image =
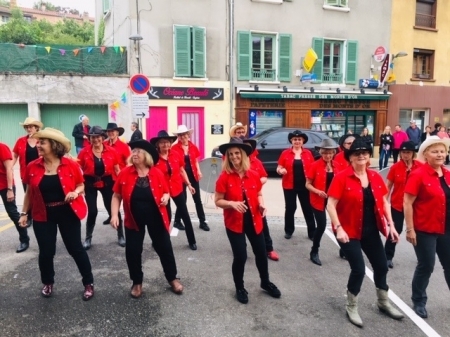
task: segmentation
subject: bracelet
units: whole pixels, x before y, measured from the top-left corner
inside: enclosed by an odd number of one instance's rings
[[[7,188],[8,191],[13,191],[13,188]]]
[[[410,229],[406,229],[405,232],[408,233],[414,229],[412,228],[408,228]]]
[[[20,216],[28,216],[28,213],[26,212],[20,212]]]
[[[337,225],[336,228],[336,230],[341,227],[341,225]]]

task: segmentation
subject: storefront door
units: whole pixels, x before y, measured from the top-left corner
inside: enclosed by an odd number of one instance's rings
[[[188,129],[193,129],[190,139],[199,148],[201,156],[200,155],[199,161],[205,157],[204,152],[205,131],[204,124],[204,107],[178,107],[177,119],[178,125],[186,125]]]
[[[346,131],[351,130],[355,134],[362,134],[364,128],[367,127],[370,135],[373,135],[374,129],[374,112],[347,112]]]

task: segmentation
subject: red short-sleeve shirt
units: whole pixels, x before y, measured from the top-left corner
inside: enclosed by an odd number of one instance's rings
[[[290,148],[283,151],[280,156],[278,160],[278,164],[287,170],[286,174],[282,176],[282,187],[285,189],[294,189],[294,174],[293,169],[295,154],[291,148]],[[303,168],[305,177],[310,165],[314,162],[314,158],[309,150],[303,149],[300,156],[303,164]]]
[[[2,190],[8,188],[6,170],[4,165],[4,161],[11,160],[12,160],[12,154],[9,148],[6,144],[0,143],[0,190]]]
[[[197,182],[199,181],[199,174],[197,166],[197,161],[201,154],[197,146],[190,141],[188,141],[188,150],[189,160],[193,173],[194,177]],[[171,150],[172,150],[178,153],[179,155],[184,157],[184,150],[181,143],[179,142],[178,142],[172,146]]]
[[[28,134],[27,136],[21,137],[17,140],[13,149],[13,153],[15,153],[18,157],[19,161],[20,173],[21,179],[23,180],[25,176],[26,166],[27,166],[26,161],[26,151],[28,139]]]
[[[259,174],[260,178],[264,177],[268,177],[268,175],[262,163],[256,156],[253,151],[249,158],[250,160],[250,168],[255,171]]]
[[[223,170],[216,183],[216,192],[219,193],[224,194],[224,199],[228,201],[244,201],[244,192],[248,203],[248,209],[251,213],[254,227],[257,234],[261,233],[262,229],[263,229],[262,216],[259,211],[258,195],[262,187],[259,174],[251,169],[250,168],[241,179],[237,172],[229,173]],[[231,231],[238,233],[243,233],[244,223],[244,214],[230,208],[227,209],[224,209],[224,217],[225,227]]]
[[[117,139],[115,143],[112,143],[108,140],[104,141],[104,145],[110,146],[111,147],[116,150],[118,155],[119,161],[119,165],[120,169],[122,169],[127,166],[127,161],[128,159],[131,155],[131,151],[128,145],[120,140],[121,139]]]
[[[343,170],[351,164],[346,160],[344,155],[344,151],[342,151],[335,155],[335,156],[333,160],[340,165]]]
[[[363,190],[360,179],[354,173],[353,167],[349,166],[335,176],[328,190],[328,197],[332,197],[338,200],[336,208],[339,221],[341,225],[351,239],[361,239],[363,224]],[[377,172],[367,169],[367,174],[371,189],[375,200],[375,214],[378,230],[385,236],[387,236],[387,223],[384,214],[384,201],[383,197],[387,195],[387,188],[382,178]]]
[[[167,160],[160,156],[159,160],[155,166],[163,173],[165,178],[168,183],[171,197],[175,197],[179,195],[183,190],[183,179],[181,175],[181,168],[184,168],[184,157],[180,156],[178,152],[170,150],[168,155]],[[169,170],[169,165],[170,167],[170,173]]]
[[[119,164],[119,157],[115,149],[109,146],[104,144],[103,149],[101,156],[105,169],[104,177],[111,175],[115,180],[116,176],[114,166]],[[89,146],[82,149],[78,155],[78,162],[83,171],[84,175],[89,176],[95,176],[95,169],[94,156],[91,144]]]
[[[443,190],[441,186],[438,174],[430,165],[425,164],[414,171],[409,175],[405,188],[404,193],[416,196],[413,206],[413,218],[415,230],[430,233],[445,234],[445,229],[446,207],[450,207],[450,205],[446,205],[446,198]],[[442,168],[444,179],[450,187],[450,171],[443,167]]]
[[[327,164],[322,158],[312,163],[306,175],[307,179],[311,180],[313,187],[325,192],[326,187],[326,176],[327,178],[326,166]],[[310,200],[311,206],[317,210],[322,211],[325,209],[325,203],[326,199],[320,197],[318,194],[310,192]],[[333,160],[331,163],[333,170],[334,175],[338,174],[342,169],[340,165]]]

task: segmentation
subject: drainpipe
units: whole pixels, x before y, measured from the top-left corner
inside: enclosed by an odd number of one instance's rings
[[[233,105],[235,93],[234,92],[234,0],[229,0],[229,72],[230,94],[230,128],[233,124],[234,109]]]

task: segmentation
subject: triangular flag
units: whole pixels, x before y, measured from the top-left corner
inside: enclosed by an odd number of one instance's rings
[[[115,122],[116,120],[116,116],[117,116],[115,111],[113,110],[111,110],[110,112],[110,116]]]
[[[64,49],[59,49],[59,50],[62,56],[63,55],[64,56],[66,52]]]
[[[90,53],[93,49],[93,47],[88,47],[87,51],[88,49],[88,53]]]
[[[102,54],[105,52],[106,47],[105,46],[101,46],[103,47],[100,47]]]
[[[117,54],[119,51],[119,47],[115,46],[114,49]]]
[[[120,52],[123,53],[124,52],[124,48],[122,47],[120,47]]]
[[[73,50],[74,55],[77,56],[79,52],[79,49],[74,49],[76,50]]]
[[[127,103],[127,96],[125,92],[124,92],[121,97],[121,101],[124,103]]]
[[[121,104],[117,101],[116,100],[113,104],[113,107],[117,109],[120,105]]]
[[[48,53],[50,53],[51,48],[52,47],[48,46],[46,47],[45,48]]]

